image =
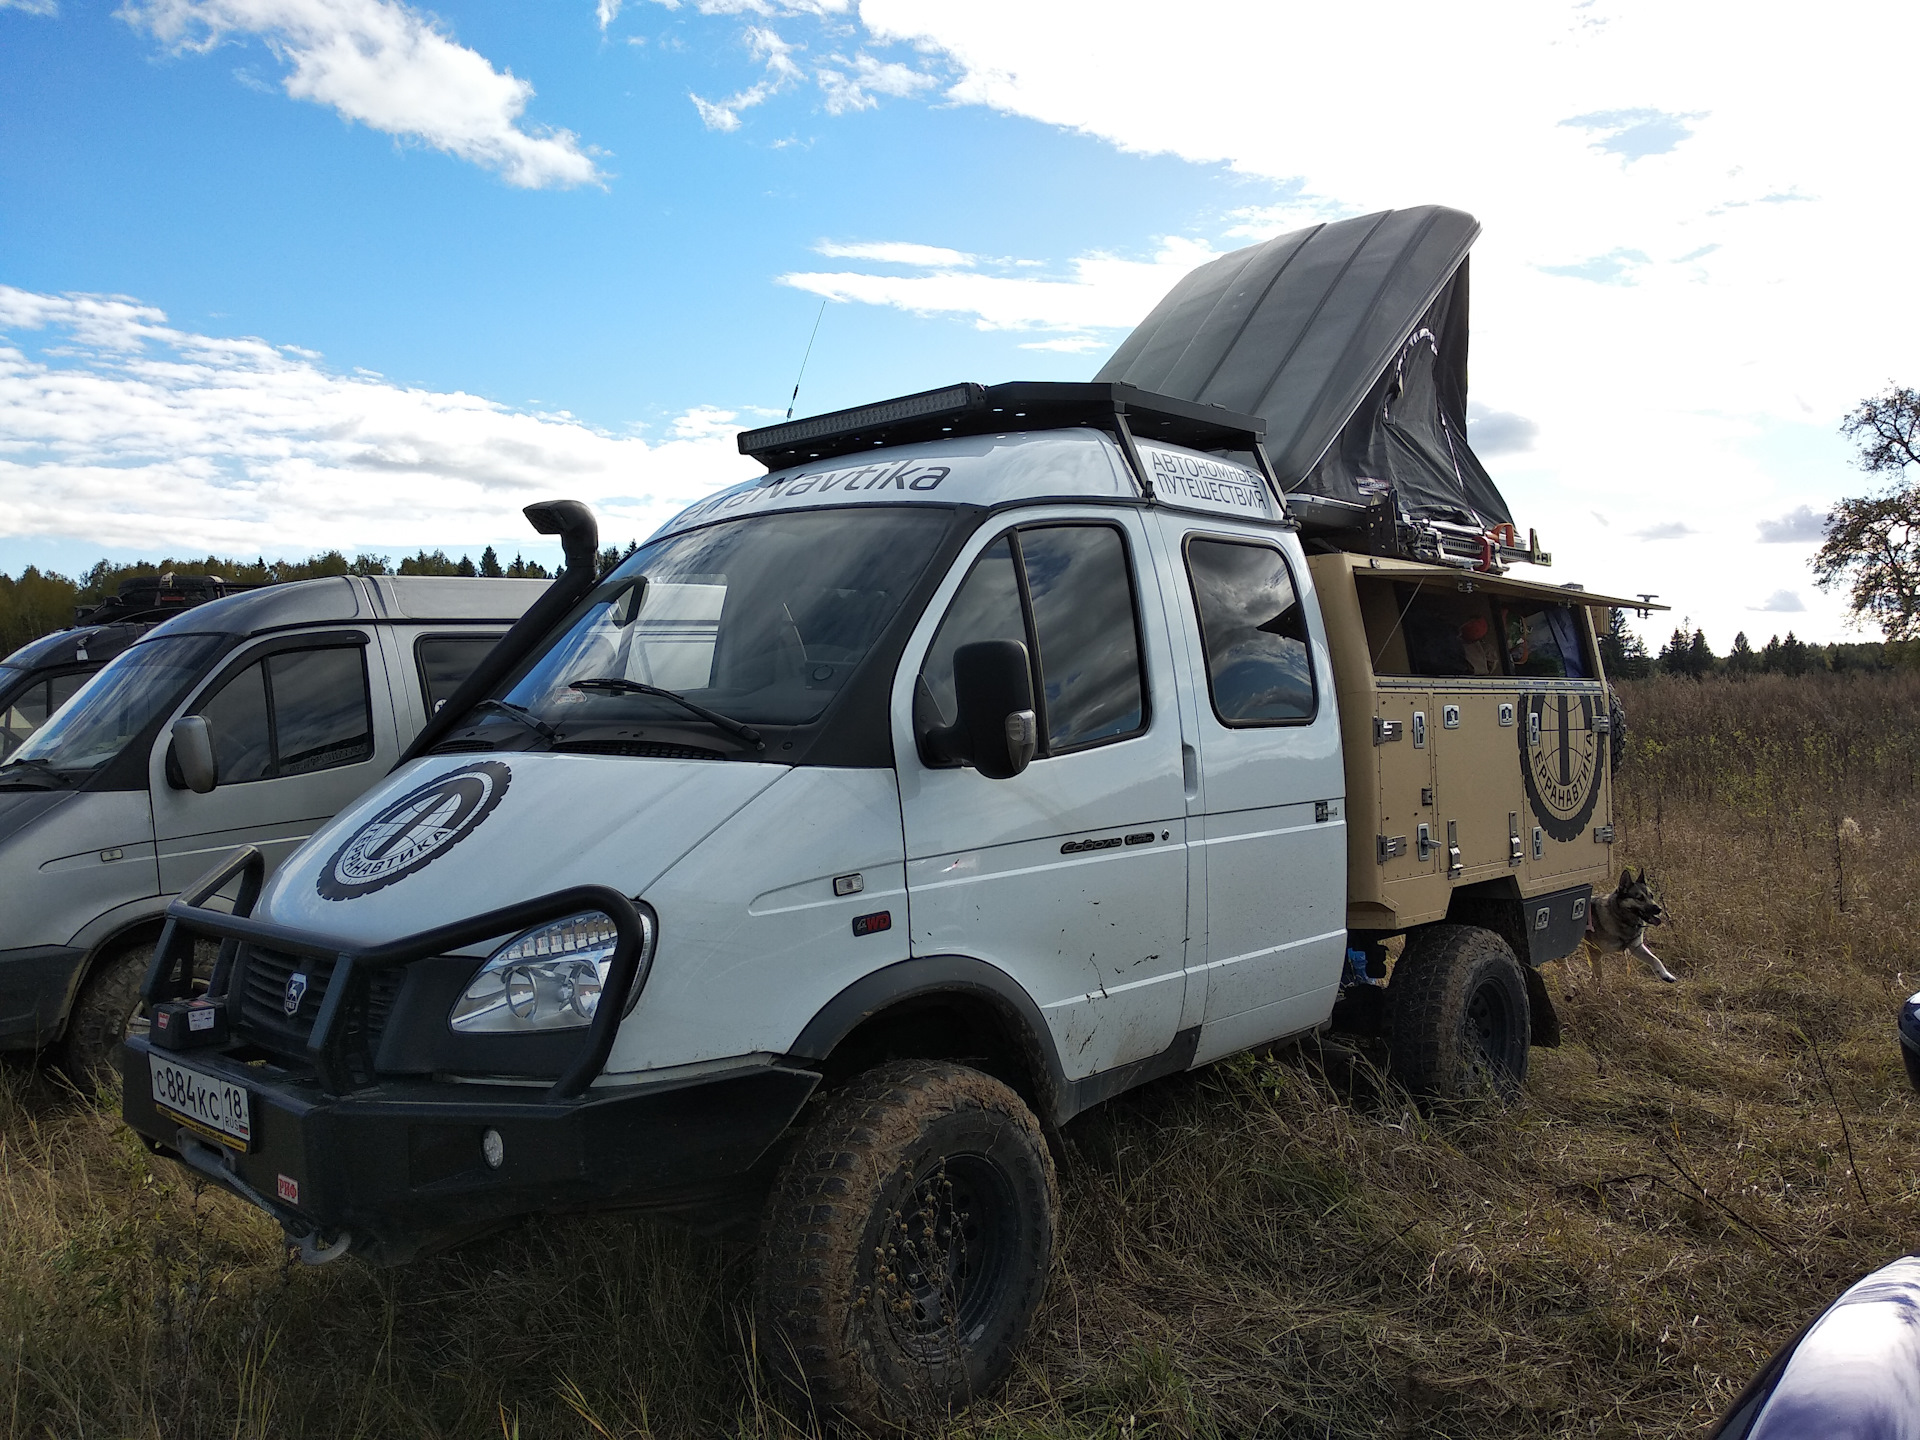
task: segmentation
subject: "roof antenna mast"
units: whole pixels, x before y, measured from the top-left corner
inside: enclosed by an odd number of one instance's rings
[[[808,343],[785,417],[786,420],[791,420],[797,399],[801,381],[804,377],[804,373],[828,301],[823,299]]]

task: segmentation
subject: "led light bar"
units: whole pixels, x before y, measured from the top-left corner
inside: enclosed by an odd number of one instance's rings
[[[982,407],[986,389],[977,383],[968,382],[791,422],[740,432],[737,440],[740,453],[750,455],[796,447],[811,441],[827,439],[909,421],[962,413]]]

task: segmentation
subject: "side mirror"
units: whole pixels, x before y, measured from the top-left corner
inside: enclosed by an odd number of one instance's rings
[[[170,751],[187,788],[201,794],[210,792],[217,787],[218,778],[210,728],[204,716],[190,715],[178,719],[172,726]]]
[[[620,592],[611,606],[611,618],[615,626],[623,628],[633,623],[640,613],[648,583],[646,577],[641,576]]]
[[[1026,646],[1014,640],[979,641],[959,647],[954,654],[955,691],[959,717],[954,725],[933,727],[923,737],[925,748],[936,761],[960,761],[972,764],[984,777],[998,780],[1020,775],[1035,756],[1038,739],[1030,663]]]

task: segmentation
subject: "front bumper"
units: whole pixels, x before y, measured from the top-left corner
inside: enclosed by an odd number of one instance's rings
[[[38,1049],[60,1037],[73,991],[88,953],[85,949],[63,946],[40,946],[0,951],[0,1050]]]
[[[159,1054],[249,1091],[251,1149],[237,1153],[196,1134],[153,1102],[146,1038],[135,1037],[124,1048],[124,1117],[150,1145],[270,1212],[293,1237],[352,1237],[351,1250],[376,1263],[395,1262],[485,1230],[514,1217],[546,1211],[636,1207],[690,1210],[748,1180],[813,1091],[818,1073],[779,1063],[758,1063],[677,1080],[595,1087],[576,1099],[555,1102],[544,1087],[394,1080],[345,1095],[330,1096],[315,1082],[210,1049]],[[481,1135],[491,1128],[505,1144],[497,1170],[484,1159]]]

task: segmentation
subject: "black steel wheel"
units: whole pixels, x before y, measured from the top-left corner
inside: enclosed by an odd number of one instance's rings
[[[1452,1101],[1491,1095],[1509,1101],[1520,1093],[1528,1067],[1531,1019],[1525,976],[1508,943],[1493,931],[1474,926],[1435,925],[1410,935],[1389,986],[1389,1037],[1392,1073],[1414,1092]]]
[[[1037,1121],[1019,1097],[1000,1082],[967,1067],[941,1062],[899,1062],[862,1075],[827,1101],[790,1156],[768,1202],[756,1294],[761,1353],[796,1397],[825,1415],[866,1428],[909,1427],[956,1412],[1003,1382],[1043,1292],[1051,1255],[1057,1194],[1053,1165]]]

